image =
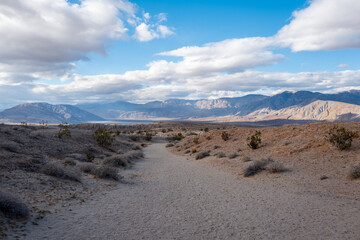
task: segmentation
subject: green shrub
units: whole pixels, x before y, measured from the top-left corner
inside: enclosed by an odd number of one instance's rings
[[[182,133],[177,133],[179,134],[174,134],[172,137],[172,139],[176,141],[180,141],[184,138],[185,138]]]
[[[346,129],[343,127],[339,128],[338,126],[335,126],[331,129],[330,129],[328,133],[329,137],[329,141],[339,149],[342,150],[348,149],[351,147],[352,141],[355,136],[355,133],[351,131]]]
[[[154,135],[150,132],[146,132],[145,137],[144,135],[144,140],[149,141],[151,141],[153,136]]]
[[[205,132],[209,132],[209,128],[207,126],[204,130]]]
[[[114,138],[111,133],[113,133],[112,132],[105,129],[99,128],[94,132],[93,136],[95,139],[98,145],[102,146],[103,147],[107,147],[111,146],[114,140]]]
[[[68,125],[61,125],[61,126],[58,133],[57,132],[56,137],[60,138],[65,137],[71,137],[71,133],[69,129]]]
[[[247,138],[248,143],[247,144],[250,148],[255,149],[259,148],[260,144],[261,144],[261,140],[260,135],[261,137],[261,133],[260,131],[256,131],[253,135]]]
[[[87,152],[86,150],[86,157],[88,162],[92,162],[95,158],[95,157],[92,151],[88,150]]]
[[[229,134],[228,133],[224,131],[224,133],[223,131],[221,136],[224,141],[230,140],[229,139]]]

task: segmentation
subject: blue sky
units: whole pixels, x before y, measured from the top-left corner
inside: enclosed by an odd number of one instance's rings
[[[360,37],[360,2],[356,0],[294,0],[290,1],[278,0],[151,0],[85,0],[81,1],[47,0],[31,3],[25,0],[0,2],[0,34],[7,37],[0,40],[0,109],[24,102],[43,101],[54,103],[71,103],[124,100],[134,102],[143,102],[173,98],[184,98],[193,99],[243,96],[250,93],[271,94],[286,90],[304,90],[326,92],[336,92],[360,88],[360,61],[359,57]]]

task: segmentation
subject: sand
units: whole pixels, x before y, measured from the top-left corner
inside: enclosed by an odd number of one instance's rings
[[[26,229],[27,239],[359,239],[360,233],[360,198],[339,195],[335,198],[331,196],[305,191],[301,188],[297,189],[295,184],[288,187],[284,184],[278,186],[271,183],[271,178],[267,181],[255,181],[254,179],[238,178],[229,172],[213,167],[205,162],[189,160],[185,157],[174,155],[165,149],[165,143],[152,143],[145,151],[145,159],[137,163],[133,169],[127,170],[125,178],[130,179],[128,184],[120,184],[105,194],[85,202],[81,205],[64,208],[56,213],[48,215],[35,226],[29,223]]]

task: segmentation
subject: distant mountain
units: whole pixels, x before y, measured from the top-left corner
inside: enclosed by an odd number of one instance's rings
[[[73,123],[82,123],[92,121],[103,121],[104,119],[100,117],[74,106],[70,105],[53,105],[46,103],[25,103],[6,110],[0,112],[0,120],[4,122],[18,123],[24,121],[31,123],[38,123],[41,121],[46,121],[49,123],[60,123],[64,122]]]
[[[155,101],[143,104],[138,104],[121,101],[109,103],[93,103],[79,104],[75,106],[69,105],[53,105],[45,103],[39,103],[23,104],[4,111],[0,113],[0,121],[13,122],[19,122],[24,121],[37,123],[42,120],[48,121],[50,123],[59,123],[63,122],[76,123],[82,123],[91,121],[116,120],[158,120],[162,119],[175,120],[208,121],[224,121],[229,122],[240,121],[244,122],[263,121],[270,121],[276,123],[283,122],[336,121],[345,121],[360,120],[360,91],[354,90],[335,94],[324,94],[316,92],[303,91],[293,92],[286,91],[272,96],[256,95],[250,95],[234,98],[206,99],[198,100],[170,99],[165,101]]]
[[[273,110],[269,108],[265,108],[257,110],[247,115],[243,116],[231,115],[222,117],[212,118],[198,119],[196,120],[214,121],[237,122],[254,122],[275,120],[279,119],[292,120],[299,120],[322,121],[360,121],[360,105],[351,104],[339,102],[331,101],[326,101],[318,100],[304,106],[297,105],[277,110]]]
[[[236,116],[237,118],[249,116],[260,111],[270,111],[274,112],[278,110],[294,107],[301,108],[319,100],[324,101],[329,101],[352,104],[356,105],[360,105],[360,91],[352,90],[354,91],[343,92],[335,94],[324,94],[316,92],[304,91],[291,92],[287,91],[272,96],[256,95],[248,95],[243,97],[231,98],[225,98],[205,100],[193,100],[173,99],[162,101],[151,102],[144,104],[136,104],[125,102],[87,104],[77,105],[78,107],[93,113],[107,119],[157,119],[164,118],[182,120],[210,119],[223,118],[231,116]],[[305,114],[301,120],[314,119]],[[332,111],[338,111],[339,109],[332,108]],[[279,119],[284,116],[279,114]],[[344,120],[350,117],[345,117]],[[336,112],[333,114],[340,114]]]

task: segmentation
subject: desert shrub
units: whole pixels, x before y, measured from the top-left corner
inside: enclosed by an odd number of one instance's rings
[[[218,158],[222,158],[226,157],[226,154],[223,152],[219,152],[214,155]]]
[[[194,147],[192,148],[191,149],[191,153],[196,153],[197,151],[198,150]]]
[[[171,143],[168,143],[166,146],[167,148],[172,147],[175,145]]]
[[[185,138],[182,133],[177,133],[179,134],[174,134],[172,137],[173,140],[176,141],[180,141],[184,138]]]
[[[141,147],[138,145],[134,145],[130,148],[133,150],[141,150]]]
[[[329,137],[329,141],[339,149],[342,150],[348,149],[351,147],[352,141],[355,136],[355,133],[351,131],[346,129],[343,127],[339,128],[338,126],[335,126],[331,129],[330,129],[328,133]]]
[[[266,170],[271,173],[278,173],[286,171],[286,169],[282,163],[276,162],[271,162],[266,166]]]
[[[211,136],[207,136],[206,138],[207,140],[211,140]]]
[[[190,153],[190,149],[188,149],[184,151],[184,154],[186,154]]]
[[[224,141],[230,140],[229,139],[229,134],[228,133],[224,131],[224,133],[223,131],[221,136]]]
[[[76,165],[76,161],[74,159],[70,158],[66,158],[65,157],[64,162],[66,165],[75,166]]]
[[[129,136],[129,139],[132,141],[136,142],[140,140],[140,137],[137,135],[133,135]]]
[[[214,145],[214,148],[213,146],[214,150],[222,147],[218,145]]]
[[[88,162],[79,162],[78,161],[77,166],[81,172],[87,173],[91,173],[95,170],[97,166],[95,164]]]
[[[209,132],[209,128],[207,126],[204,130],[205,132]]]
[[[60,138],[65,137],[71,137],[71,133],[67,124],[61,124],[60,127],[59,131],[56,135],[56,137]]]
[[[237,157],[238,156],[240,156],[235,152],[230,154],[229,153],[228,158],[233,159]]]
[[[245,169],[243,173],[244,177],[247,177],[252,176],[266,169],[266,166],[270,163],[274,161],[270,158],[266,159],[258,160],[255,161],[250,165],[246,168]]]
[[[153,136],[153,134],[149,132],[146,132],[145,137],[144,135],[144,140],[149,141],[151,141]]]
[[[186,135],[188,136],[193,136],[198,134],[194,132],[193,132],[191,132]]]
[[[81,174],[78,170],[74,168],[68,167],[63,166],[61,163],[55,162],[48,162],[50,163],[46,163],[41,169],[41,172],[47,175],[63,179],[66,179],[74,181],[81,182]]]
[[[356,165],[351,167],[348,175],[350,179],[359,179],[360,177],[360,164],[358,165]]]
[[[39,126],[42,128],[47,128],[48,124],[48,121],[44,120],[42,120],[39,122]]]
[[[121,178],[118,174],[116,169],[112,167],[105,166],[101,166],[92,171],[92,173],[95,177],[103,179],[111,179],[117,181],[121,179]]]
[[[1,148],[9,152],[15,153],[19,153],[20,152],[20,148],[18,144],[12,141],[7,141],[0,144]]]
[[[207,151],[202,151],[204,152],[200,152],[196,155],[195,159],[196,157],[196,160],[202,159],[208,156],[210,156],[209,152]]]
[[[244,162],[248,162],[252,160],[251,159],[249,156],[244,156],[243,159]]]
[[[124,167],[124,168],[129,166],[130,164],[130,163],[127,158],[123,155],[115,155],[108,157],[104,159],[104,163],[105,165],[109,165],[113,167]]]
[[[102,146],[103,147],[107,147],[111,146],[114,140],[114,138],[111,134],[112,132],[102,128],[98,128],[98,129],[94,131],[93,137],[94,137],[98,145]]]
[[[161,131],[162,133],[166,133],[168,131],[166,129],[162,129]]]
[[[329,177],[325,175],[321,175],[320,178],[320,180],[324,180],[329,178]]]
[[[29,217],[29,210],[25,203],[22,200],[15,196],[9,193],[0,190],[0,210],[5,216],[5,217],[13,219],[24,219]]]
[[[86,158],[88,162],[92,162],[95,158],[95,157],[92,151],[88,150],[87,152],[86,150]]]
[[[260,131],[256,131],[254,132],[256,133],[251,136],[247,138],[248,143],[247,144],[250,148],[255,149],[259,148],[260,144],[261,144],[261,140],[260,135],[261,137],[261,133]]]
[[[199,144],[199,137],[195,137],[193,140],[193,141],[195,144]]]

